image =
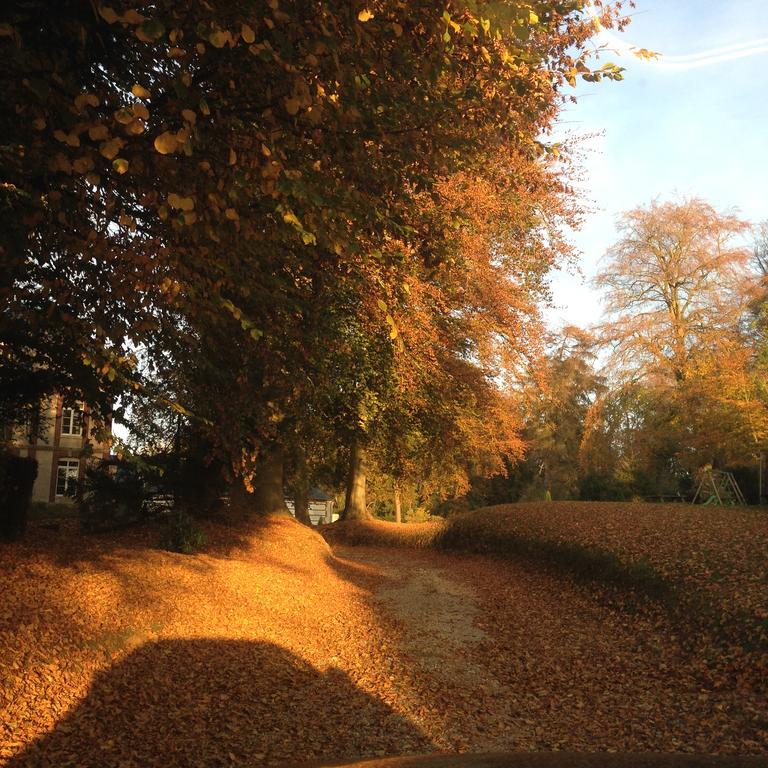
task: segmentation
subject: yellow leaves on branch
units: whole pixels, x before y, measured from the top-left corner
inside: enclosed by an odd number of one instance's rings
[[[195,201],[193,197],[182,196],[176,193],[169,193],[167,200],[169,205],[173,208],[183,211],[192,211],[195,206]]]

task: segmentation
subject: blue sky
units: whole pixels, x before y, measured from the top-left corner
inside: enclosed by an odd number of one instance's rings
[[[720,209],[737,208],[747,220],[768,220],[768,85],[764,76],[768,65],[768,0],[637,0],[635,9],[628,9],[634,20],[620,37],[623,44],[647,48],[663,54],[659,63],[645,63],[634,57],[605,52],[600,61],[613,61],[627,68],[623,82],[579,85],[574,92],[580,101],[563,112],[557,134],[599,134],[587,143],[584,191],[594,210],[573,239],[582,252],[581,276],[558,272],[553,279],[554,310],[548,313],[550,324],[556,327],[565,323],[586,326],[600,319],[600,297],[588,284],[604,251],[616,238],[615,219],[622,212],[655,199],[700,196]],[[731,61],[712,53],[715,49],[752,43],[753,54]],[[684,68],[676,65],[675,57],[702,54]]]

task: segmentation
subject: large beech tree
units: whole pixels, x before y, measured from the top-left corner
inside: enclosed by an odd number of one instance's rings
[[[657,468],[649,458],[639,460],[653,478],[673,466],[692,474],[703,464],[722,466],[750,459],[766,436],[766,417],[762,401],[757,351],[746,333],[748,316],[759,290],[759,281],[749,265],[753,254],[744,241],[750,225],[733,214],[720,212],[702,200],[694,199],[677,202],[657,203],[625,213],[619,223],[620,238],[607,254],[608,260],[596,281],[607,293],[607,319],[600,329],[602,340],[612,348],[609,364],[619,396],[613,404],[622,402],[621,392],[630,393],[640,408],[635,409],[630,442],[636,455],[657,456]]]
[[[627,372],[636,372],[645,377],[657,376],[669,381],[683,381],[689,376],[697,356],[712,351],[738,330],[738,325],[753,295],[748,267],[751,252],[739,238],[748,232],[749,224],[731,213],[721,213],[702,200],[694,199],[680,202],[657,203],[627,212],[619,221],[619,239],[607,252],[607,261],[595,283],[606,292],[608,321],[600,328],[603,340],[612,346],[614,364]]]
[[[464,4],[451,2],[306,3],[302,2],[98,3],[68,0],[56,5],[30,0],[5,7],[0,14],[4,110],[0,118],[0,194],[3,324],[0,337],[5,368],[12,372],[39,360],[38,371],[61,371],[71,386],[107,403],[114,391],[144,386],[133,349],[176,366],[184,408],[209,430],[215,448],[248,490],[261,465],[268,488],[275,489],[285,444],[315,384],[295,374],[319,349],[333,350],[340,338],[319,333],[332,326],[308,323],[309,308],[320,293],[329,307],[355,296],[353,317],[361,350],[390,347],[376,368],[385,389],[370,383],[365,367],[346,380],[344,419],[355,431],[369,401],[383,408],[399,343],[396,304],[405,304],[403,277],[432,288],[442,280],[452,288],[439,291],[443,324],[463,315],[466,339],[491,339],[463,304],[453,312],[456,239],[442,231],[441,213],[423,203],[458,174],[479,174],[500,151],[535,162],[547,153],[538,139],[556,117],[562,84],[576,77],[621,77],[612,64],[590,72],[583,51],[595,28],[580,0]],[[520,233],[535,228],[537,222],[518,220]],[[611,23],[616,9],[606,8],[604,22]],[[530,258],[523,269],[540,270]],[[440,277],[420,275],[425,266]],[[315,360],[317,371],[331,364]]]

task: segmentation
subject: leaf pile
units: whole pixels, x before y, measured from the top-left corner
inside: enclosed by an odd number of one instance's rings
[[[0,547],[0,655],[3,671],[0,687],[0,763],[15,766],[133,766],[274,764],[321,757],[340,759],[429,750],[430,741],[410,720],[408,699],[394,682],[400,677],[395,653],[364,599],[365,592],[337,574],[326,543],[314,532],[287,518],[261,522],[234,539],[223,526],[207,526],[210,552],[192,557],[152,549],[157,532],[82,538],[74,529],[56,533],[33,526],[27,543]]]
[[[624,604],[597,582],[579,583],[525,563],[401,547],[381,548],[343,547],[333,554],[318,534],[289,519],[267,519],[239,529],[207,524],[208,551],[188,557],[154,549],[157,530],[84,537],[72,528],[54,531],[35,524],[24,542],[0,547],[0,660],[0,764],[11,766],[207,766],[276,765],[305,760],[340,760],[419,752],[557,749],[763,753],[768,745],[764,657],[723,637],[702,634],[695,644],[674,617],[656,605]],[[704,524],[684,526],[686,510],[630,506],[637,513],[611,525],[608,505],[548,506],[481,512],[477,521],[510,520],[553,535],[560,516],[564,533],[606,546],[624,530],[624,553],[641,553],[641,526],[657,508],[669,523],[665,541],[656,545],[654,562],[669,575],[699,573],[680,564],[687,546],[679,530],[702,543]],[[718,515],[732,515],[729,541],[714,511],[704,511],[714,526],[708,549],[726,559],[729,545],[740,559],[726,584],[753,584],[759,604],[760,571],[747,556],[761,541],[759,518],[721,510]],[[413,529],[424,544],[438,524]],[[405,611],[393,608],[393,596],[413,601]],[[670,512],[680,511],[677,530]],[[690,574],[685,589],[697,590]]]

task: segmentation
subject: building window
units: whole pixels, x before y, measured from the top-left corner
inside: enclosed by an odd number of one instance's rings
[[[56,490],[56,496],[65,496],[73,493],[79,472],[79,459],[62,459],[58,461],[57,469]]]
[[[82,434],[82,411],[77,408],[63,408],[62,412],[61,435],[69,435],[78,436]]]

